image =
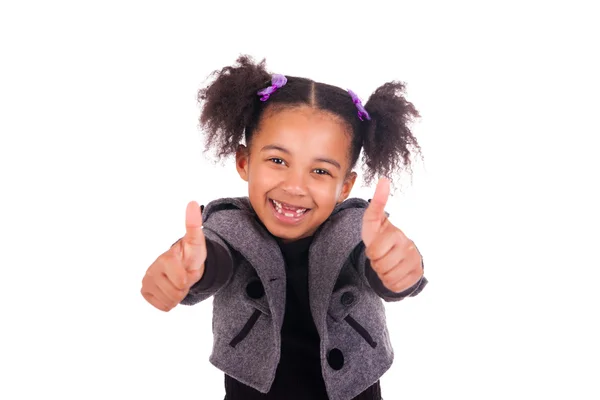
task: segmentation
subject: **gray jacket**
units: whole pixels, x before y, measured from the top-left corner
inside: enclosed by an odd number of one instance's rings
[[[425,277],[408,291],[401,295],[373,290],[365,276],[366,257],[361,237],[362,216],[369,202],[354,198],[341,203],[316,232],[309,251],[309,292],[311,312],[319,334],[322,372],[330,400],[350,400],[377,381],[392,365],[394,354],[387,328],[383,301],[397,301],[420,292],[427,282]],[[286,294],[286,281],[284,260],[278,244],[258,221],[247,197],[219,199],[210,203],[203,210],[203,230],[206,237],[224,247],[236,261],[233,275],[224,285],[204,291],[191,289],[183,304],[194,304],[213,296],[213,349],[209,361],[217,368],[241,382],[266,394],[272,385],[280,358],[281,340],[280,333],[284,317]]]

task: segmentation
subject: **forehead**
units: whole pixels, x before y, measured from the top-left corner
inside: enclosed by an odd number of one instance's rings
[[[276,143],[285,147],[293,153],[317,153],[330,156],[345,161],[349,153],[351,141],[349,128],[340,117],[325,111],[318,110],[305,106],[295,108],[272,111],[266,111],[260,124],[252,139],[252,147],[259,150],[267,144]]]

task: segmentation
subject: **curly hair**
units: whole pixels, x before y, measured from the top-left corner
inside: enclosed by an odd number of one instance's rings
[[[234,154],[243,138],[248,146],[263,117],[269,112],[307,105],[330,113],[340,118],[347,126],[352,136],[350,152],[350,170],[354,168],[363,149],[363,170],[365,183],[369,184],[376,175],[390,178],[404,169],[411,171],[411,151],[418,153],[422,151],[408,124],[420,116],[414,105],[404,98],[405,84],[397,81],[388,82],[375,90],[364,105],[371,118],[363,121],[358,118],[356,106],[348,92],[338,87],[301,77],[287,76],[287,84],[272,94],[266,102],[261,102],[257,92],[271,84],[272,74],[267,71],[264,59],[257,63],[248,55],[240,55],[235,64],[213,72],[208,78],[214,78],[209,85],[198,91],[198,101],[201,106],[200,127],[206,133],[205,152],[213,150],[218,159]]]

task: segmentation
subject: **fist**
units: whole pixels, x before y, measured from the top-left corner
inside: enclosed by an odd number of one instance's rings
[[[192,285],[200,280],[204,272],[204,263],[207,255],[205,238],[202,229],[202,218],[199,205],[193,201],[187,204],[186,215],[186,235],[176,243],[167,251],[159,256],[148,269],[142,281],[141,294],[150,304],[162,311],[170,311],[184,299]]]
[[[407,238],[404,233],[390,222],[385,213],[385,207],[390,193],[389,181],[384,178],[379,181],[374,195],[363,217],[362,238],[366,248],[365,252],[370,261],[371,266],[387,289],[397,293],[401,292],[415,285],[423,275],[421,256],[415,246],[413,241]]]

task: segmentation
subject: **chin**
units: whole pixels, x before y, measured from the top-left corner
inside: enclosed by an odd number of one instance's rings
[[[272,235],[278,238],[285,240],[297,240],[310,235],[305,232],[301,231],[294,231],[288,228],[277,227],[266,225],[267,228]]]

